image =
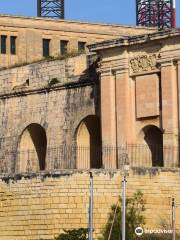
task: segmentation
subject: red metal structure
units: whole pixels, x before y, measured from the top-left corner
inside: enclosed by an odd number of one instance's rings
[[[176,0],[136,0],[137,16],[137,25],[151,27],[158,27],[159,29],[170,28],[175,28],[176,26]]]

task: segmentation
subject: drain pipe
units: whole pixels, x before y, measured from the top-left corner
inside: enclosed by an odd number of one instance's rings
[[[175,199],[173,196],[172,201],[172,232],[173,230],[172,235],[172,240],[176,240],[176,209],[175,211],[176,207]]]
[[[90,174],[90,180],[89,195],[89,209],[88,213],[89,217],[88,228],[88,240],[93,240],[93,176],[92,172],[88,173]]]
[[[126,179],[126,175],[124,174],[122,182],[122,227],[121,225],[122,231],[122,240],[125,240],[126,238],[126,184],[127,180]]]

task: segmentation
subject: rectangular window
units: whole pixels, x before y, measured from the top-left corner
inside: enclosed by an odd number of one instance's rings
[[[85,51],[86,43],[87,42],[78,42],[78,51],[83,51],[81,52]]]
[[[61,55],[63,55],[67,53],[68,51],[68,41],[64,40],[61,40],[60,43],[60,51]]]
[[[1,46],[1,54],[6,54],[6,48],[7,36],[3,35],[2,34],[0,38]]]
[[[43,57],[46,57],[50,56],[50,39],[43,39]]]
[[[10,39],[10,51],[12,55],[15,55],[16,53],[16,38],[18,37],[15,36],[11,36]]]

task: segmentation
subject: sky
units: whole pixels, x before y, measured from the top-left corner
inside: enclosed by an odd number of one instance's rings
[[[135,0],[76,0],[65,0],[65,19],[78,20],[96,22],[115,23],[119,24],[134,25],[136,24],[136,13]],[[0,0],[0,14],[10,14],[17,15],[32,16],[36,16],[36,0]],[[180,27],[180,0],[177,0],[177,27]]]

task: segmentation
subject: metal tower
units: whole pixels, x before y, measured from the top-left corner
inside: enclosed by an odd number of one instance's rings
[[[137,19],[137,25],[149,27],[158,27],[159,29],[170,28],[175,28],[176,26],[176,11],[175,0],[136,0],[136,5],[137,11],[136,9]]]
[[[37,0],[37,13],[39,17],[46,17],[60,19],[64,19],[64,0]]]

